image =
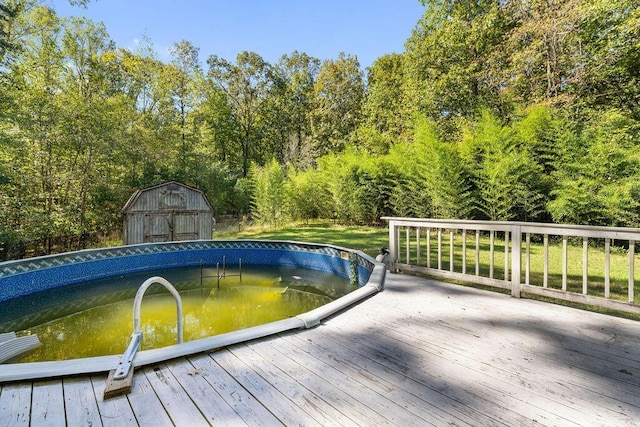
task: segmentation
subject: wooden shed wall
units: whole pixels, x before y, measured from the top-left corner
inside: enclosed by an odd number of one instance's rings
[[[210,239],[212,234],[213,222],[213,214],[211,206],[206,199],[203,193],[178,183],[172,182],[138,191],[133,195],[123,209],[123,238],[124,244],[129,244],[183,240]]]

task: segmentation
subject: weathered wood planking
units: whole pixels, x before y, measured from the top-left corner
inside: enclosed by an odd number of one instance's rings
[[[63,380],[63,389],[65,406],[66,420],[68,426],[76,426],[101,425],[101,419],[97,404],[97,398],[94,392],[90,377],[70,377]]]
[[[190,358],[191,363],[216,390],[221,397],[235,412],[241,422],[251,425],[282,425],[275,416],[266,408],[247,390],[240,385],[234,378],[209,356],[201,356],[199,357]]]
[[[278,420],[286,425],[321,425],[299,407],[293,401],[288,399],[279,389],[274,387],[268,382],[250,365],[244,362],[242,357],[236,357],[228,351],[222,351],[215,354],[214,360],[240,384],[254,396],[258,398],[261,404],[267,408]]]
[[[102,422],[104,427],[112,426],[117,427],[126,427],[134,425],[137,423],[135,416],[130,404],[125,395],[122,395],[105,399],[101,398],[104,394],[105,387],[107,383],[103,375],[97,375],[92,377],[92,382]]]
[[[29,425],[187,425],[319,425],[326,426],[387,425],[529,426],[540,425],[640,425],[640,323],[535,301],[515,299],[504,295],[408,276],[390,274],[383,292],[332,318],[317,328],[289,333],[136,370],[131,394],[102,402],[101,395],[106,375],[0,385],[0,426]]]
[[[191,363],[181,363],[173,362],[167,364],[170,370],[208,421],[217,426],[234,426],[247,425],[242,420],[238,420],[238,416],[231,406],[222,398],[216,389],[207,380],[207,372],[196,369]],[[207,357],[206,355],[202,355],[194,357]],[[229,381],[234,380],[229,377]]]
[[[372,299],[368,312],[360,313],[359,324],[368,324],[366,332],[350,327],[348,320],[354,313],[347,312],[331,326],[343,332],[335,335],[342,338],[354,334],[376,342],[370,346],[378,349],[388,346],[389,350],[410,346],[410,354],[418,354],[423,363],[432,363],[433,369],[421,368],[423,372],[434,370],[441,372],[453,367],[453,371],[463,371],[485,390],[505,390],[510,398],[533,393],[527,402],[553,415],[592,424],[599,422],[604,425],[617,420],[629,421],[640,417],[640,389],[634,380],[640,372],[634,368],[640,354],[639,350],[618,352],[631,361],[622,366],[597,356],[591,357],[578,351],[583,345],[590,349],[598,344],[591,336],[586,344],[581,343],[579,331],[570,331],[571,319],[578,319],[580,328],[588,330],[600,329],[609,330],[624,326],[618,330],[628,332],[617,337],[621,340],[636,339],[639,325],[635,322],[592,313],[578,313],[573,309],[530,301],[515,304],[507,297],[487,298],[482,291],[442,284],[436,287],[440,297],[434,292],[423,291],[424,298],[402,299],[402,305],[387,302],[384,306],[376,306],[382,299]],[[548,310],[534,328],[525,320],[534,313]],[[600,341],[601,350],[614,352],[610,339]],[[435,303],[446,292],[452,292],[445,305]],[[578,342],[573,348],[567,348],[565,341],[577,336]],[[502,306],[520,307],[505,317]],[[555,323],[568,326],[565,332],[559,334]],[[537,363],[533,360],[539,351],[546,358]],[[494,299],[505,299],[498,311]],[[603,388],[608,390],[609,396],[601,396]],[[399,353],[398,359],[406,358],[406,354]],[[512,340],[511,345],[504,345],[507,340]],[[621,387],[617,392],[610,386]],[[483,303],[493,300],[494,305]]]
[[[17,384],[5,384],[0,391],[0,426],[28,426],[30,418],[31,400],[32,387],[30,383],[19,383]]]
[[[326,332],[322,339],[314,333],[308,338],[292,335],[285,338],[302,349],[312,349],[314,355],[321,359],[334,361],[349,378],[355,372],[370,378],[369,387],[382,389],[408,410],[430,423],[441,424],[454,421],[458,424],[480,424],[486,426],[523,424],[526,420],[521,417],[506,422],[501,418],[507,408],[495,406],[494,415],[490,416],[458,402],[459,396],[448,396],[446,392],[451,387],[446,387],[439,389],[431,383],[425,384],[398,370],[402,366],[395,363],[386,366],[383,360],[378,360],[375,353],[358,346],[356,342],[348,340],[335,340],[327,339]],[[454,411],[447,411],[447,407],[453,407]],[[387,355],[382,355],[383,359],[388,360]],[[487,401],[485,407],[492,403]]]
[[[193,426],[208,426],[209,423],[173,375],[166,365],[162,364],[155,367],[149,367],[143,368],[141,373],[145,375],[169,416],[174,424],[178,425]]]
[[[31,422],[31,426],[49,426],[53,427],[60,426],[64,426],[66,422],[62,379],[51,380],[34,383],[32,393]]]
[[[306,424],[311,425],[315,423],[325,426],[337,425],[342,426],[357,426],[357,424],[309,390],[305,388],[285,371],[281,359],[272,359],[263,357],[251,348],[246,346],[235,346],[229,351],[238,359],[249,365],[265,380],[282,393],[296,406],[300,409],[300,413],[308,417]],[[214,353],[213,358],[220,360]],[[295,407],[290,406],[289,410]]]
[[[136,370],[133,383],[132,392],[126,396],[136,417],[138,424],[142,426],[149,426],[158,427],[173,426],[171,419],[165,409],[157,394],[155,392],[149,381],[142,371]],[[107,375],[105,373],[104,378],[106,382]]]

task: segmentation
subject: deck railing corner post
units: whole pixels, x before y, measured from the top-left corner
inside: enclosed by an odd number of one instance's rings
[[[396,272],[396,264],[398,260],[398,244],[396,236],[397,236],[396,229],[396,224],[394,220],[389,219],[389,247],[388,249],[390,253],[390,263],[389,268],[391,272]]]

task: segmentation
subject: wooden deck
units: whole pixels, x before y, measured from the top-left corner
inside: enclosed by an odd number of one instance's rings
[[[621,426],[640,425],[640,323],[549,304],[403,275],[389,274],[384,291],[312,329],[302,330],[136,370],[133,393],[105,401],[101,398],[107,374],[90,377],[68,377],[46,381],[11,383],[0,386],[0,426],[111,425],[193,426],[206,425],[316,425],[320,426],[437,425],[509,426],[550,425]]]

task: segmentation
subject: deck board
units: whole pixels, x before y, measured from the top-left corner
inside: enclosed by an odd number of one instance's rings
[[[147,379],[162,403],[164,408],[169,415],[174,424],[188,425],[194,427],[211,425],[209,423],[172,373],[165,363],[157,366],[144,368],[142,370]]]
[[[65,418],[62,380],[56,379],[54,380],[42,381],[34,383],[31,398],[32,403],[31,412],[31,425],[36,426],[49,426],[53,427],[60,426],[64,426],[66,422]]]
[[[66,420],[67,425],[72,426],[101,425],[101,420],[97,402],[97,397],[95,394],[90,377],[71,377],[63,379],[63,388],[65,408]]]
[[[104,401],[101,395],[107,374],[0,385],[0,425],[151,425],[229,425],[272,426],[276,425],[335,426],[375,425],[590,426],[640,426],[640,322],[439,282],[405,275],[389,274],[384,291],[337,315],[312,330],[294,331],[136,370],[131,394]]]

